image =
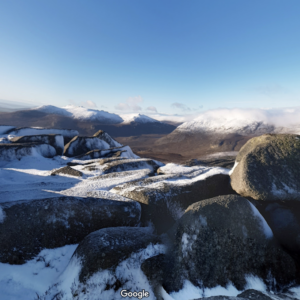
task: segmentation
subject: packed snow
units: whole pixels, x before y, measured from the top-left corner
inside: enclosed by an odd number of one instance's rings
[[[101,110],[101,111],[94,109],[87,108],[79,106],[74,106],[72,105],[60,108],[50,105],[46,105],[31,109],[36,110],[50,114],[56,114],[65,116],[84,121],[96,121],[101,122],[104,124],[117,124],[123,122],[122,118],[116,114],[111,113]]]
[[[128,124],[133,122],[138,123],[144,123],[142,124],[149,123],[160,123],[160,121],[158,121],[148,116],[141,114],[137,113],[139,114],[125,114],[120,115],[124,121],[123,122],[124,124]]]
[[[258,220],[265,235],[267,239],[271,238],[273,237],[273,233],[271,229],[264,218],[263,217],[255,206],[248,200],[249,205],[250,204],[253,214]]]
[[[67,266],[77,246],[78,245],[68,245],[63,247],[54,249],[44,249],[33,259],[22,265],[13,265],[0,263],[0,298],[3,300],[29,300],[36,299],[37,294],[43,294],[58,278]]]

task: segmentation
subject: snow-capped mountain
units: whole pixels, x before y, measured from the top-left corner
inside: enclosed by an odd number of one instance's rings
[[[252,135],[259,135],[267,133],[300,133],[300,124],[289,122],[288,118],[289,116],[283,114],[281,120],[277,115],[276,118],[267,111],[259,110],[243,110],[237,109],[229,110],[225,110],[209,111],[202,114],[190,122],[186,122],[179,126],[176,130],[182,132],[197,133],[197,132],[225,134],[237,134],[245,136]]]
[[[83,121],[95,121],[100,122],[106,124],[118,124],[124,121],[119,115],[101,110],[101,111],[93,109],[86,108],[84,107],[68,106],[61,108],[50,105],[46,105],[31,109],[49,114],[55,114],[64,116]]]
[[[136,123],[144,123],[142,124],[151,123],[161,123],[161,122],[145,115],[139,113],[137,114],[127,114],[121,115],[122,119],[124,120],[123,123],[123,124]]]

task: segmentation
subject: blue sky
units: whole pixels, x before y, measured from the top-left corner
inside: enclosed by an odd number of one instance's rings
[[[80,105],[122,113],[134,111],[168,113],[188,113],[223,107],[262,108],[300,106],[300,0],[253,0],[249,1],[233,0],[190,0],[186,1],[144,0],[16,0],[0,1],[0,101],[19,102],[34,105],[50,104],[60,106],[71,104]]]

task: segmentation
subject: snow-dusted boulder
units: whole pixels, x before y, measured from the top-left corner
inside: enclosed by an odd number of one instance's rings
[[[184,167],[172,164],[169,164],[164,167],[159,168],[168,175],[162,175],[123,184],[115,187],[110,191],[137,201],[141,203],[142,207],[142,222],[146,224],[151,221],[159,233],[164,232],[170,228],[183,214],[186,208],[193,203],[219,195],[234,194],[235,192],[231,189],[228,171],[222,168],[190,167]]]
[[[23,157],[28,156],[34,156],[39,155],[44,157],[51,158],[55,156],[56,152],[55,148],[48,144],[25,143],[19,143],[1,144],[0,142],[0,161],[5,162],[15,160],[19,160]]]
[[[245,197],[251,197],[256,200],[300,200],[300,136],[289,134],[268,134],[253,138],[241,148],[237,157],[231,176],[231,184],[233,189],[239,194]]]
[[[164,285],[167,292],[176,291],[181,289],[185,280],[189,280],[194,286],[212,288],[218,285],[225,287],[230,281],[238,290],[243,290],[246,285],[246,276],[252,275],[261,278],[268,288],[279,290],[292,282],[299,282],[299,271],[291,256],[282,250],[273,235],[272,231],[265,220],[251,202],[244,198],[234,195],[226,195],[212,198],[195,203],[187,208],[186,212],[176,223],[168,233],[171,243],[168,256],[168,274],[165,278]]]
[[[130,292],[139,292],[143,290],[149,294],[144,299],[154,300],[156,299],[146,277],[141,270],[140,267],[144,260],[150,257],[164,252],[165,248],[162,244],[160,238],[152,233],[148,228],[139,228],[119,227],[117,228],[107,228],[99,230],[88,235],[78,246],[68,266],[57,282],[48,290],[45,299],[53,299],[54,295],[58,299],[72,299],[72,296],[76,295],[77,299],[86,299],[88,294],[88,299],[110,299],[119,300],[123,299],[121,292],[123,290]]]
[[[77,136],[72,139],[69,143],[65,145],[64,151],[64,155],[70,157],[82,155],[92,150],[105,150],[116,147],[122,147],[122,145],[113,139],[106,133],[102,131],[96,133],[96,136],[90,137],[83,137]]]
[[[52,134],[44,135],[46,134],[42,135],[22,136],[21,136],[10,138],[10,141],[14,143],[33,143],[48,144],[55,148],[57,155],[62,155],[64,150],[64,138],[62,135],[56,134]]]
[[[62,196],[62,197],[31,201],[22,201],[2,203],[0,206],[1,217],[0,228],[0,262],[15,264],[21,264],[37,255],[44,248],[53,248],[60,247],[65,245],[78,243],[88,234],[101,228],[121,226],[135,226],[139,223],[141,211],[139,203],[123,197],[114,197],[113,199],[69,197]]]

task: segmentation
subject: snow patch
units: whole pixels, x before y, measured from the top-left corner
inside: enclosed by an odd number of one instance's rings
[[[239,162],[237,162],[235,161],[233,168],[230,170],[228,174],[231,176],[235,168],[238,166]]]
[[[145,115],[141,114],[137,113],[139,114],[127,114],[121,115],[122,119],[124,120],[123,123],[124,124],[129,124],[133,122],[138,123],[144,123],[142,124],[151,123],[161,123],[161,122]]]
[[[273,237],[273,233],[271,229],[264,218],[263,217],[254,205],[248,200],[248,204],[249,203],[252,210],[253,214],[258,220],[267,239],[271,238]]]
[[[28,136],[35,135],[54,134],[59,134],[65,137],[72,138],[80,134],[78,132],[77,130],[61,129],[49,129],[37,127],[32,127],[30,128],[20,128],[9,132],[9,134],[8,138],[11,138],[19,136]]]
[[[45,293],[49,286],[53,284],[56,281],[58,276],[62,273],[68,264],[71,257],[76,249],[77,245],[68,245],[66,246],[54,249],[44,249],[33,259],[22,265],[13,265],[0,263],[0,294],[2,300],[6,300],[13,299],[18,300],[31,299],[35,299],[37,294]]]

